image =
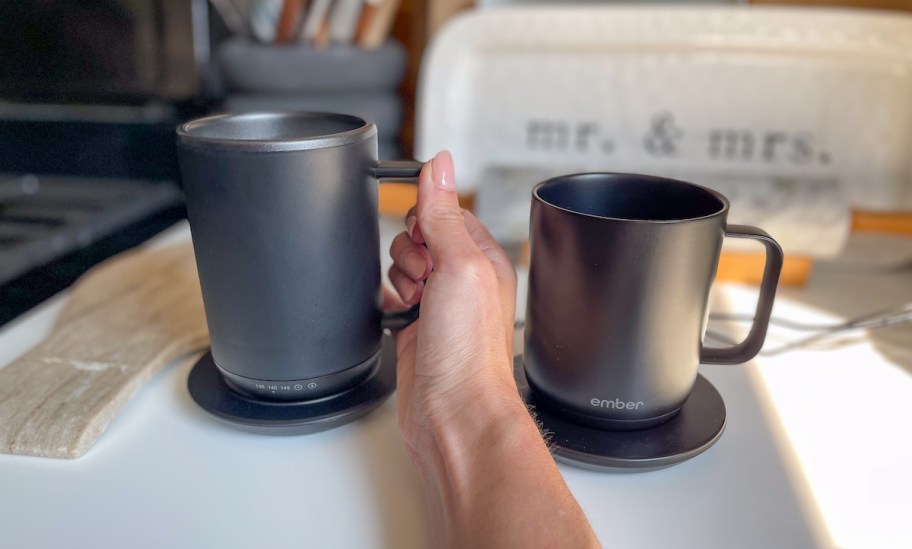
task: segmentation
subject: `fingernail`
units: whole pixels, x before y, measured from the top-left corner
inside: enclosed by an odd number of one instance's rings
[[[411,278],[417,280],[423,278],[424,275],[427,268],[427,263],[422,255],[414,251],[410,251],[406,252],[402,259],[402,270]]]
[[[451,154],[447,151],[442,151],[435,156],[431,162],[431,171],[432,179],[437,186],[443,189],[450,190],[455,190],[454,168]]]
[[[424,281],[420,281],[415,284],[415,289],[411,296],[407,301],[407,304],[412,305],[416,304],[420,301],[421,293],[424,287]]]
[[[405,276],[398,281],[397,288],[399,291],[401,297],[406,303],[410,303],[417,292],[418,283]]]
[[[411,215],[406,218],[407,233],[411,238],[413,235],[414,228],[417,222],[416,216]]]

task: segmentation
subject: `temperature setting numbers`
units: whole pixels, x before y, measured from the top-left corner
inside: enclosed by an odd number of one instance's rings
[[[255,384],[256,389],[263,391],[270,391],[274,393],[289,393],[311,391],[318,388],[318,384],[314,382],[310,382],[305,384],[301,383],[289,384],[280,384],[258,383]]]

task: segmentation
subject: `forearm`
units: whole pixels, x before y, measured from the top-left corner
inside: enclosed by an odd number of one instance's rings
[[[497,381],[465,398],[459,412],[441,421],[429,420],[429,435],[418,465],[424,478],[435,538],[434,547],[592,547],[598,545],[587,519],[566,486],[534,423],[511,382]]]
[[[395,238],[389,251],[394,261],[389,277],[405,303],[421,302],[421,319],[410,327],[397,332],[397,385],[400,428],[409,453],[423,477],[432,524],[433,547],[585,547],[598,545],[587,520],[567,488],[517,392],[512,373],[512,333],[515,314],[516,274],[507,256],[484,226],[474,216],[459,207],[451,155],[443,151],[423,167],[419,179],[417,203],[406,219],[408,230]]]

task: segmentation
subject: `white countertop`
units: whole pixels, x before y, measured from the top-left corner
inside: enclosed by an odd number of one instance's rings
[[[274,547],[415,548],[428,546],[427,518],[418,477],[410,465],[398,434],[394,397],[364,419],[322,434],[293,437],[271,437],[238,431],[207,416],[189,397],[185,383],[193,360],[183,360],[162,370],[134,397],[86,456],[73,461],[0,455],[0,543],[5,547]],[[872,333],[867,339],[838,350],[804,350],[759,359],[742,366],[701,366],[701,372],[720,390],[729,412],[726,431],[715,446],[690,461],[659,471],[636,474],[605,474],[559,465],[605,547],[895,547],[912,546],[907,523],[912,514],[912,330],[907,326]],[[883,274],[862,274],[820,269],[808,288],[783,290],[773,315],[812,320],[851,316],[912,300],[912,270]],[[5,365],[45,336],[66,296],[62,294],[0,330],[0,365]],[[754,290],[722,284],[715,291],[714,310],[751,312]],[[183,225],[157,241],[187,239]]]

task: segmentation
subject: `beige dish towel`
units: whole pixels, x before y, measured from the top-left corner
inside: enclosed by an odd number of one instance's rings
[[[72,459],[82,456],[95,442],[125,404],[160,368],[179,357],[208,345],[208,336],[192,245],[185,243],[162,249],[128,251],[90,270],[74,284],[71,294],[49,336],[37,346],[0,371],[0,453]]]

